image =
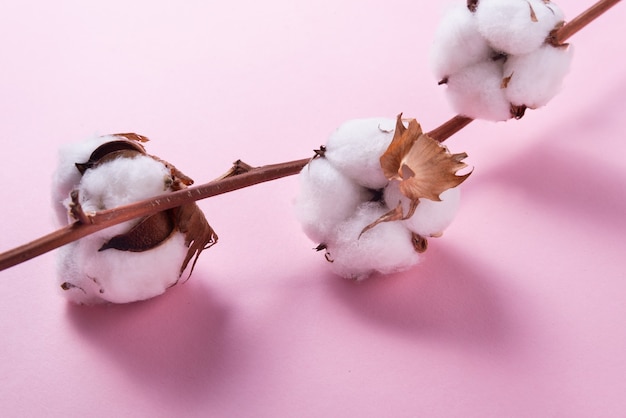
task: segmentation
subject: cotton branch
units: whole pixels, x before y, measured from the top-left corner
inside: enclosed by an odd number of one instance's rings
[[[78,212],[80,220],[68,226],[23,245],[0,254],[0,271],[16,265],[108,227],[136,218],[148,216],[192,201],[196,201],[261,183],[297,174],[311,159],[304,159],[254,168],[240,161],[235,162],[233,166],[226,174],[215,180],[208,183],[165,194],[124,206],[93,213]],[[621,0],[601,0],[554,32],[551,41],[560,45],[581,29],[619,2]],[[468,125],[473,119],[458,114],[427,134],[441,143]]]
[[[29,243],[0,254],[0,271],[38,256],[69,243],[106,228],[132,219],[151,215],[158,212],[180,206],[185,203],[199,200],[226,193],[257,184],[296,174],[307,164],[310,158],[253,168],[240,161],[235,162],[227,174],[212,182],[161,195],[131,204],[93,213],[84,213],[80,217],[83,221],[77,221],[70,225]]]
[[[466,126],[473,121],[473,119],[465,116],[457,115],[452,118],[436,128],[426,134],[439,142],[443,142],[450,137],[462,129]]]
[[[555,36],[555,40],[557,44],[562,44],[572,36],[594,20],[610,9],[612,7],[617,4],[621,0],[601,0],[596,3],[556,31]]]

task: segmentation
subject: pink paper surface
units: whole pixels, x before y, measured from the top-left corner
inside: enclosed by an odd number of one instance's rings
[[[407,272],[356,283],[333,276],[322,256],[302,233],[291,208],[298,181],[292,177],[199,202],[221,241],[201,257],[191,280],[148,302],[87,308],[66,303],[56,281],[54,252],[0,273],[0,412],[7,417],[209,416],[213,417],[342,416],[383,417],[618,417],[626,414],[626,185],[625,146],[626,67],[623,37],[626,8],[620,4],[574,37],[575,59],[563,92],[544,109],[529,112],[522,120],[503,123],[475,122],[446,142],[452,152],[467,152],[474,172],[464,185],[461,212],[442,238],[432,240],[422,263]],[[161,2],[109,0],[105,2],[6,2],[0,5],[0,138],[2,142],[0,252],[54,230],[48,189],[59,145],[96,134],[133,131],[151,137],[148,151],[170,161],[200,183],[221,175],[236,158],[258,165],[308,157],[343,120],[360,117],[403,115],[417,118],[428,131],[454,115],[428,67],[428,48],[443,5],[436,2],[372,1]],[[577,0],[560,4],[570,19],[591,3]]]

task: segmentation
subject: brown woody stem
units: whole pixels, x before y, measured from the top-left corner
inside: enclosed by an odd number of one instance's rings
[[[240,161],[236,162],[231,170],[217,180],[205,184],[166,194],[125,206],[86,215],[79,207],[75,212],[80,220],[68,226],[23,245],[0,254],[0,271],[28,260],[105,228],[139,217],[146,216],[190,202],[229,192],[257,184],[296,174],[311,160],[304,159],[289,162],[253,168]],[[620,1],[621,0],[599,0],[597,3],[557,30],[553,35],[557,44],[561,44]],[[427,134],[441,143],[474,120],[458,114]]]
[[[439,142],[443,142],[450,137],[462,129],[466,126],[473,121],[473,119],[465,116],[457,115],[445,122],[443,124],[427,133],[427,135]]]
[[[165,194],[124,206],[85,215],[82,220],[21,246],[0,254],[0,271],[36,257],[64,245],[111,226],[136,218],[151,215],[158,212],[180,206],[185,203],[195,201],[240,189],[257,184],[296,174],[311,160],[303,159],[288,162],[253,168],[238,174],[232,174],[226,177],[204,184]],[[236,162],[234,166],[241,167],[244,163]]]
[[[594,20],[607,11],[621,0],[600,0],[576,17],[557,30],[555,36],[555,40],[557,44],[562,44],[572,36]]]

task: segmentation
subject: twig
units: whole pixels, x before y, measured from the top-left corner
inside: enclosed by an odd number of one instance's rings
[[[427,135],[436,140],[440,142],[443,142],[450,137],[462,129],[474,120],[474,119],[461,115],[457,115],[452,118],[436,128],[427,133]]]
[[[238,160],[227,173],[214,181],[205,184],[158,196],[128,205],[91,214],[86,214],[81,211],[77,213],[79,221],[28,243],[0,254],[0,271],[16,265],[103,229],[136,218],[146,216],[190,202],[229,192],[257,184],[296,174],[309,162],[309,158],[254,168]],[[553,33],[553,40],[560,45],[621,0],[601,0]],[[474,120],[458,114],[427,134],[441,143]]]
[[[555,34],[555,40],[557,44],[563,44],[568,39],[587,25],[621,1],[619,0],[600,0],[576,17],[557,30]]]
[[[112,209],[100,211],[90,215],[85,214],[82,220],[21,246],[0,254],[0,271],[36,257],[64,245],[111,226],[139,217],[147,216],[191,202],[229,192],[257,184],[296,174],[311,160],[304,159],[248,169],[241,173],[237,173],[244,163],[238,162],[234,164],[233,174],[205,184],[188,188]]]

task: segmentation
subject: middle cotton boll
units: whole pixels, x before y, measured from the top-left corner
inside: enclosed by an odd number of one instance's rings
[[[446,190],[437,202],[420,198],[414,214],[405,220],[381,220],[403,203],[403,213],[408,215],[410,202],[400,191],[397,180],[390,181],[384,174],[380,160],[392,143],[396,129],[396,124],[406,125],[405,121],[388,118],[369,118],[346,121],[329,137],[328,142],[299,174],[300,190],[295,200],[295,213],[306,235],[318,245],[317,250],[324,250],[332,271],[342,277],[361,280],[375,273],[386,274],[404,270],[416,264],[424,247],[419,246],[427,237],[439,236],[452,220],[459,205],[459,191],[457,187]]]

